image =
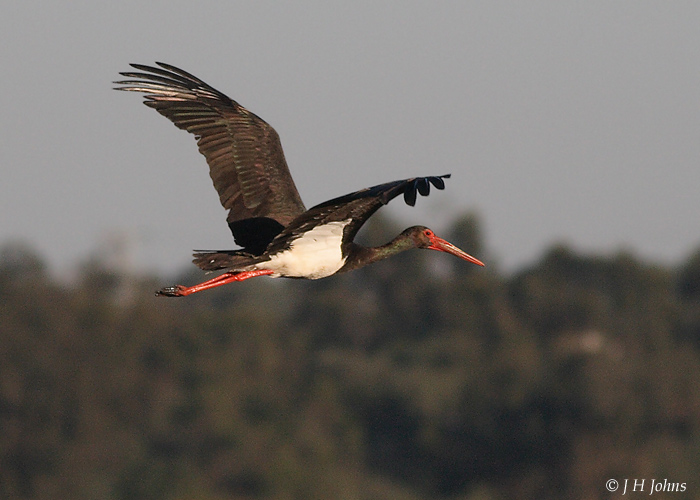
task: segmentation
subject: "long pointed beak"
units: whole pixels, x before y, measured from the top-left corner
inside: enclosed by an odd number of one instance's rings
[[[483,262],[468,254],[454,245],[439,237],[433,236],[431,239],[431,245],[427,248],[448,253],[467,261],[480,266],[486,266]]]

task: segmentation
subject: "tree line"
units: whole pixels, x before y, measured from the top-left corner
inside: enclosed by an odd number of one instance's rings
[[[632,254],[582,255],[566,245],[551,246],[535,264],[509,275],[492,268],[480,269],[433,252],[408,252],[356,272],[316,281],[255,279],[179,299],[154,298],[163,278],[129,275],[94,261],[84,264],[78,281],[66,286],[50,276],[42,257],[26,246],[7,244],[0,251],[0,498],[43,499],[376,499],[415,500],[585,499],[612,498],[605,481],[639,478],[688,483],[684,492],[655,493],[655,498],[700,499],[700,250],[676,268],[644,262]],[[487,261],[477,218],[469,213],[453,223],[447,239]],[[366,237],[381,243],[397,232],[392,222],[380,218],[369,227]],[[203,279],[194,267],[174,279],[187,285]]]

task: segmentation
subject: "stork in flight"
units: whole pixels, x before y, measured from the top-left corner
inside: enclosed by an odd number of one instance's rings
[[[193,262],[204,271],[225,270],[220,276],[191,287],[179,285],[163,288],[155,295],[177,297],[258,276],[317,279],[356,269],[412,248],[431,249],[449,253],[474,264],[484,266],[482,262],[441,238],[424,226],[411,226],[387,244],[377,247],[363,247],[353,242],[354,237],[367,219],[382,206],[402,194],[407,205],[414,206],[418,194],[425,196],[429,194],[431,184],[438,189],[444,189],[444,179],[451,175],[420,177],[385,183],[330,200],[306,210],[287,167],[278,134],[268,123],[225,95],[191,74],[171,65],[157,62],[158,67],[131,64],[137,71],[119,73],[130,80],[117,81],[117,90],[141,92],[145,94],[144,103],[172,121],[176,126],[194,135],[200,151],[205,157],[222,206],[229,211],[227,221],[235,241],[242,249],[219,251],[196,251]]]

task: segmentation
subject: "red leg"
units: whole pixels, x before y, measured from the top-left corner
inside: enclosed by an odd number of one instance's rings
[[[164,288],[156,292],[156,296],[180,297],[233,282],[243,281],[257,276],[274,274],[272,270],[263,270],[255,270],[236,273],[230,272],[225,273],[217,277],[199,284],[190,287],[186,287],[182,285],[177,285]]]

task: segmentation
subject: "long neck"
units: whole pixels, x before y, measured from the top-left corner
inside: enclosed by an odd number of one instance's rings
[[[383,245],[375,247],[366,247],[350,242],[348,245],[348,254],[346,262],[339,272],[343,272],[360,268],[370,264],[416,247],[415,243],[411,237],[404,233],[402,233],[389,242]]]

